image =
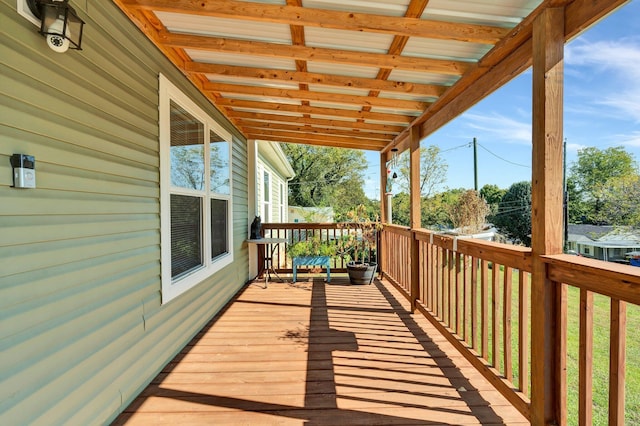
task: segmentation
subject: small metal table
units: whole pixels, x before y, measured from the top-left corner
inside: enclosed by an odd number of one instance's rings
[[[268,282],[270,278],[271,272],[280,280],[282,280],[279,276],[275,269],[273,265],[273,256],[278,244],[285,243],[289,240],[283,238],[262,238],[258,239],[248,239],[245,241],[249,244],[255,244],[259,246],[262,245],[264,248],[264,257],[265,265],[264,263],[265,288],[267,288]]]

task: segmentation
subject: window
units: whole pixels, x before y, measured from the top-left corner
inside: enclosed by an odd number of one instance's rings
[[[286,195],[284,189],[284,184],[280,182],[280,213],[279,222],[285,222],[285,216],[286,218],[285,211],[285,199]]]
[[[269,172],[265,170],[263,173],[263,189],[262,193],[263,203],[262,222],[267,223],[271,221],[271,177]]]
[[[183,293],[233,261],[231,246],[232,235],[231,220],[231,135],[220,126],[191,100],[165,78],[160,75],[160,147],[162,296],[163,304]]]

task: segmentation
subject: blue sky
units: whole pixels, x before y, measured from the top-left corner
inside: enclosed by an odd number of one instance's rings
[[[564,135],[567,141],[567,167],[576,159],[578,149],[591,146],[601,149],[621,145],[640,162],[640,0],[632,0],[573,40],[565,46],[564,119]],[[422,145],[438,145],[442,152],[442,157],[448,165],[447,181],[441,190],[449,188],[473,188],[474,183],[472,139],[476,136],[478,143],[478,185],[493,184],[506,189],[513,183],[531,179],[531,70],[528,70],[423,141]],[[369,168],[366,174],[365,191],[370,198],[379,199],[379,152],[366,152]]]

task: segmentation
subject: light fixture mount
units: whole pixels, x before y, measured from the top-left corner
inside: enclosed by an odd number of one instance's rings
[[[69,4],[69,0],[25,0],[32,14],[41,21],[39,33],[46,37],[47,43],[51,49],[59,53],[65,52],[69,49],[81,50],[84,21],[80,19],[75,11]]]

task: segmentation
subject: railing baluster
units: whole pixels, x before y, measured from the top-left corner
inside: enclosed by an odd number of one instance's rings
[[[625,366],[626,352],[625,348],[626,342],[626,303],[617,299],[611,298],[610,344],[609,392],[609,425],[624,425],[625,397]]]
[[[455,320],[455,330],[458,335],[462,335],[461,329],[462,319],[462,315],[464,308],[461,304],[462,297],[461,296],[461,288],[463,283],[463,279],[462,275],[463,271],[461,265],[462,256],[459,252],[455,254],[455,267],[456,271],[455,288],[455,309],[456,313]]]
[[[478,341],[477,337],[478,331],[478,326],[477,322],[478,314],[478,259],[472,256],[471,259],[471,346],[474,350],[478,351]]]
[[[481,338],[481,354],[484,359],[488,361],[488,326],[489,322],[488,301],[489,294],[488,289],[488,262],[482,258],[481,263]]]
[[[579,336],[579,407],[578,411],[579,415],[579,426],[586,426],[592,424],[592,406],[593,402],[592,397],[593,375],[593,293],[584,289],[580,289]]]
[[[512,306],[512,268],[504,265],[503,284],[503,339],[504,375],[510,382],[513,381],[512,358],[512,326],[511,322]]]
[[[447,297],[448,298],[447,305],[447,311],[448,313],[447,322],[450,329],[454,329],[454,325],[455,303],[454,293],[455,287],[455,274],[454,253],[452,250],[448,250],[447,267],[448,271],[447,288],[448,292]]]
[[[519,272],[519,315],[518,319],[519,327],[519,389],[527,396],[529,392],[529,278],[529,274],[521,269]]]
[[[492,290],[491,294],[492,302],[492,364],[496,369],[500,370],[499,342],[500,340],[500,321],[501,317],[500,312],[499,281],[499,271],[500,265],[494,262],[492,263]]]

